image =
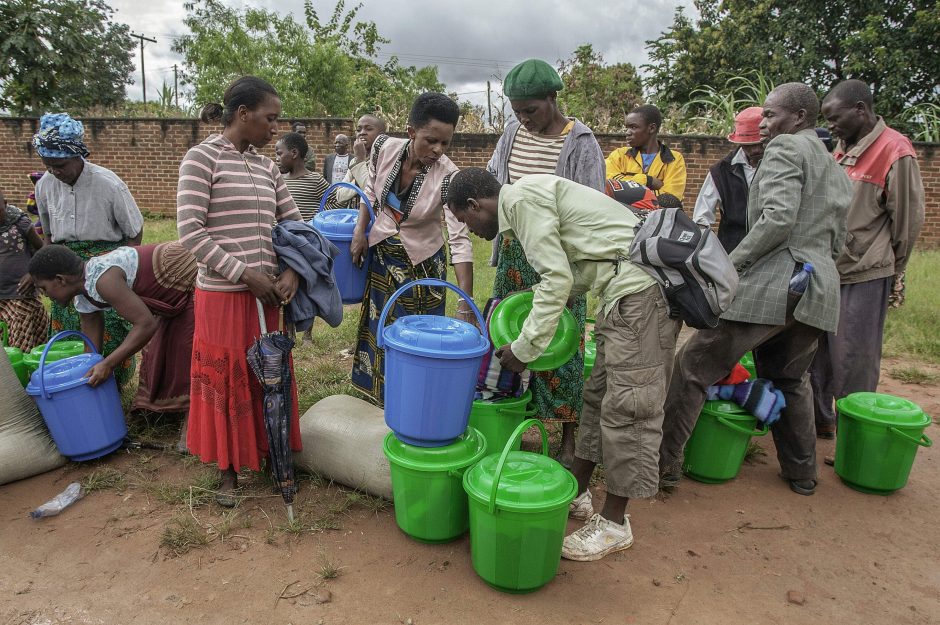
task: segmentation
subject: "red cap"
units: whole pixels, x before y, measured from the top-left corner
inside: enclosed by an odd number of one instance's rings
[[[745,109],[735,116],[735,127],[733,132],[726,137],[731,143],[747,145],[760,143],[761,139],[759,131],[759,127],[762,117],[762,107],[757,106],[753,106]]]

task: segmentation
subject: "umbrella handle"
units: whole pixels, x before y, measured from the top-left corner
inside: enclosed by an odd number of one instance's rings
[[[258,311],[259,318],[260,330],[262,335],[267,334],[268,330],[267,329],[264,308],[262,302],[256,298],[256,302]]]

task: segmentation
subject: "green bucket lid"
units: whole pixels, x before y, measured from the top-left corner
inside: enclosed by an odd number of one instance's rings
[[[468,427],[464,434],[458,437],[455,442],[449,445],[438,447],[421,447],[407,444],[400,441],[391,432],[384,438],[384,452],[389,461],[399,466],[419,471],[446,471],[463,468],[476,462],[486,453],[486,442],[482,434],[472,427]]]
[[[708,400],[704,404],[701,412],[715,416],[721,416],[730,420],[744,420],[757,419],[753,415],[734,402],[723,400]]]
[[[903,398],[885,394],[870,392],[856,392],[836,401],[839,414],[849,416],[859,420],[889,426],[923,427],[930,423],[930,419],[917,404]]]
[[[5,346],[4,348],[7,356],[11,363],[11,364],[15,364],[23,361],[23,354],[21,350],[15,347]]]
[[[499,482],[495,502],[498,509],[523,512],[537,512],[568,505],[577,493],[577,482],[573,475],[556,461],[544,455],[522,451],[513,451],[508,454]],[[500,454],[491,454],[472,467],[464,476],[464,488],[470,498],[488,506]]]
[[[489,333],[495,349],[511,343],[519,337],[524,323],[533,308],[533,294],[530,290],[512,294],[501,301],[492,312],[489,322]],[[543,354],[533,361],[526,364],[531,371],[543,371],[556,369],[569,361],[577,351],[581,341],[580,333],[576,320],[566,307],[561,314],[555,334]]]

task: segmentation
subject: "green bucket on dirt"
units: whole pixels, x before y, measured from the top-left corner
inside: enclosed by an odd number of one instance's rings
[[[538,419],[528,419],[516,427],[501,453],[488,455],[465,473],[462,485],[469,498],[471,553],[474,570],[491,587],[507,593],[527,593],[541,588],[555,577],[560,561],[568,514],[568,506],[577,493],[577,482],[572,474],[548,456],[548,437],[543,425]],[[540,429],[542,438],[542,454],[513,450],[525,431],[534,425]]]
[[[838,423],[834,470],[847,486],[864,493],[887,495],[906,486],[918,447],[931,447],[932,441],[923,432],[932,420],[919,406],[905,399],[889,395],[869,392],[858,392],[837,400]]]
[[[517,398],[508,398],[497,400],[475,400],[472,405],[469,420],[469,425],[481,433],[485,437],[487,448],[487,454],[498,453],[502,451],[515,429],[525,418],[535,416],[536,408],[528,406],[532,399],[531,391],[527,390],[524,394]],[[518,440],[513,448],[519,451],[521,444]]]
[[[76,341],[68,340],[54,343],[53,347],[49,351],[46,357],[46,364],[66,358],[82,354],[85,350],[85,345],[83,341]],[[25,365],[29,376],[38,368],[40,359],[46,344],[42,344],[34,348],[27,354],[23,354],[23,361]]]
[[[756,429],[758,419],[732,402],[716,400],[706,401],[685,448],[683,471],[688,477],[699,482],[716,484],[728,481],[737,476],[744,460],[751,437],[767,435],[768,429]]]
[[[467,531],[469,524],[467,496],[462,487],[462,480],[465,470],[486,454],[486,439],[476,430],[470,426],[453,444],[440,447],[418,447],[401,442],[390,432],[384,439],[384,453],[389,461],[396,521],[400,529],[410,537],[422,542],[439,543],[455,540]]]

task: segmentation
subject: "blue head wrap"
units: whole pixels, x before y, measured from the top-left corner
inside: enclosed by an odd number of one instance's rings
[[[40,130],[33,138],[32,144],[42,158],[63,158],[86,157],[90,154],[87,147],[82,140],[84,132],[82,123],[73,119],[66,113],[59,113],[55,114],[47,113],[40,120]]]

